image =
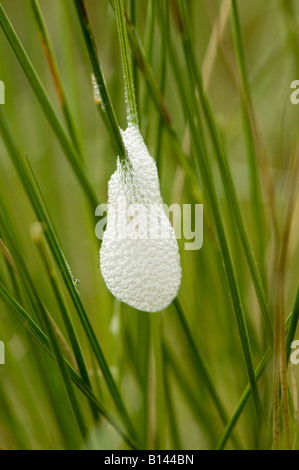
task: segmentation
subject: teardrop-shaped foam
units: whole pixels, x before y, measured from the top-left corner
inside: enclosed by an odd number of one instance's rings
[[[116,172],[111,176],[108,187],[108,203],[107,226],[103,236],[102,245],[100,251],[100,266],[103,277],[108,288],[116,298],[137,309],[148,312],[157,312],[167,307],[176,296],[181,282],[181,270],[178,246],[174,231],[163,209],[163,202],[161,197],[156,163],[150,155],[137,126],[129,126],[122,134],[128,158],[125,164],[118,160]]]

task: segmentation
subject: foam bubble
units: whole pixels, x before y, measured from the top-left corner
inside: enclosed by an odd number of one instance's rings
[[[116,172],[112,175],[108,185],[108,200],[107,227],[104,233],[100,254],[100,266],[103,277],[108,288],[116,298],[137,309],[148,312],[157,312],[167,307],[177,295],[181,280],[181,270],[178,246],[174,231],[164,211],[160,189],[156,163],[150,155],[138,128],[131,125],[122,134],[128,158],[124,163],[118,160]]]

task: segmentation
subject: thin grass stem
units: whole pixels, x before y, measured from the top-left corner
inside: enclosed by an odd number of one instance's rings
[[[128,125],[133,125],[138,126],[138,114],[135,95],[135,87],[133,77],[133,73],[129,50],[128,42],[128,38],[126,26],[126,20],[125,18],[123,0],[115,0],[115,8],[118,30],[123,69],[125,85],[125,94],[127,111],[127,115]]]

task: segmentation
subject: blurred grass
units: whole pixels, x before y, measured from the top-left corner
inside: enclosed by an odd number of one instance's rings
[[[119,303],[109,293],[100,275],[98,253],[99,243],[94,234],[96,204],[107,200],[107,183],[116,165],[115,134],[93,101],[92,70],[73,0],[34,1],[2,0],[2,4],[33,66],[23,61],[28,81],[2,31],[0,51],[0,78],[6,85],[6,103],[0,110],[0,237],[3,241],[0,268],[0,339],[6,344],[6,366],[0,366],[0,447],[9,449],[122,448],[126,447],[201,449],[221,447],[247,449],[272,447],[273,372],[279,374],[272,359],[269,330],[274,329],[274,339],[286,333],[283,324],[276,330],[278,284],[284,320],[294,311],[286,342],[296,335],[298,300],[293,308],[298,282],[298,154],[297,107],[290,104],[290,83],[297,78],[298,5],[290,0],[234,2],[238,15],[227,1],[228,15],[219,30],[224,1],[169,0],[162,6],[155,0],[129,0],[125,3],[140,126],[152,155],[158,160],[162,196],[165,203],[204,203],[204,247],[198,251],[184,251],[184,240],[179,241],[183,272],[179,301],[154,318]],[[86,0],[86,4],[100,59],[100,64],[117,122],[123,129],[126,125],[124,84],[116,18],[109,1]],[[253,369],[257,369],[257,393],[261,401],[260,425],[256,420],[230,290],[234,285],[238,291],[234,307],[243,309],[245,328],[251,357],[247,363],[254,386]],[[48,33],[48,40],[67,108],[61,105],[48,61],[44,53],[36,20],[38,4]],[[45,247],[41,258],[31,236],[32,223],[43,221]],[[234,275],[227,280],[220,257],[227,242],[226,268],[231,265]],[[32,333],[47,343],[48,352],[33,340]],[[277,281],[277,256],[283,269],[282,282]],[[32,318],[20,324],[12,313]],[[58,272],[53,285],[51,263]],[[175,52],[174,64],[171,60],[169,43]],[[279,446],[284,447],[282,423]],[[224,221],[219,240],[219,217]],[[64,361],[74,354],[72,366]],[[292,405],[289,410],[291,429],[293,420]],[[202,171],[203,159],[210,175]],[[274,357],[283,352],[274,348]]]

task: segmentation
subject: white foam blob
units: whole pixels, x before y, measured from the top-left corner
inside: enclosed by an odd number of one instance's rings
[[[137,309],[148,312],[155,312],[160,311],[167,307],[177,295],[181,280],[181,270],[178,246],[174,231],[164,211],[162,201],[156,164],[154,160],[150,155],[137,126],[129,126],[122,134],[128,158],[124,164],[118,160],[116,172],[111,176],[108,187],[108,203],[107,226],[103,236],[102,245],[100,251],[100,268],[107,287],[116,298]]]

